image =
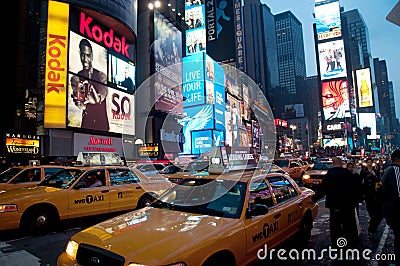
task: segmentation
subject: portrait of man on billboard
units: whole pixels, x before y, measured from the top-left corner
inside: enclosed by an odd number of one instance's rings
[[[107,80],[107,76],[104,71],[94,67],[93,63],[95,56],[93,47],[94,43],[85,38],[81,38],[76,35],[71,35],[71,50],[75,44],[77,46],[79,53],[79,60],[81,65],[81,69],[78,72],[70,67],[70,71],[77,73],[70,76],[71,96],[73,102],[78,109],[82,111],[81,122],[81,128],[91,129],[103,131],[109,131],[109,123],[107,113],[106,99],[108,94]],[[77,67],[76,59],[70,54],[71,61],[72,68],[76,67]],[[79,38],[81,39],[78,43],[74,42]],[[73,126],[70,120],[68,126]]]

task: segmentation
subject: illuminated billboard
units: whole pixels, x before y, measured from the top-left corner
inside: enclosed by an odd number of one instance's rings
[[[77,127],[99,131],[119,133],[126,132],[134,135],[133,115],[134,106],[133,95],[135,88],[135,36],[129,31],[124,32],[130,36],[123,36],[112,28],[110,28],[96,20],[95,17],[99,18],[95,12],[86,13],[72,6],[53,1],[49,1],[48,41],[46,59],[46,90],[44,108],[44,127],[49,128],[56,128]]]
[[[198,52],[206,51],[206,44],[207,46],[206,38],[205,15],[205,9],[204,4],[198,1],[192,5],[185,5],[185,14],[186,22],[188,29],[186,32],[186,56],[191,55]]]
[[[204,130],[202,131],[193,131],[192,134],[192,154],[203,154],[203,153],[211,151],[212,147],[222,146],[224,138],[224,136],[223,132],[214,130]]]
[[[6,152],[9,154],[24,154],[39,155],[40,151],[40,140],[39,136],[31,135],[14,134],[10,133],[6,133],[5,136],[5,140]]]
[[[376,139],[377,137],[376,122],[376,118],[375,113],[359,113],[359,128],[364,129],[364,127],[367,127],[371,129],[371,134],[369,135],[367,135],[367,139]]]
[[[185,98],[183,105],[184,107],[188,107],[205,103],[205,89],[204,80],[205,82],[204,73],[204,53],[200,53],[198,54],[183,58],[183,78],[182,93]]]
[[[203,105],[199,106],[184,108],[184,117],[179,120],[179,124],[181,124],[183,128],[182,130],[184,136],[183,153],[187,154],[191,154],[191,135],[192,131],[196,131],[206,129],[213,129],[214,124],[213,121],[213,105]]]
[[[107,132],[134,134],[134,100],[133,95],[135,87],[134,79],[135,75],[135,49],[134,44],[130,42],[123,36],[118,35],[114,30],[106,27],[87,14],[71,7],[70,12],[71,19],[70,24],[70,31],[68,81],[68,91],[67,126]]]
[[[240,101],[229,94],[227,94],[226,104],[225,117],[226,139],[226,143],[230,145],[231,146],[240,146],[240,136],[239,131],[240,127],[244,126],[241,114],[241,101]]]
[[[214,84],[213,82],[214,90],[214,100],[215,98],[214,104],[215,114],[214,118],[215,124],[215,129],[225,132],[225,123],[226,125],[225,118],[226,99],[225,95],[224,76],[224,68],[216,62],[211,59],[211,60],[205,62],[209,62],[209,61],[213,62],[214,68]],[[209,59],[211,58],[207,56],[208,60]],[[208,82],[207,85],[208,87]]]
[[[343,40],[334,41],[323,43],[318,43],[318,49],[320,68],[320,72],[321,80],[325,80],[337,78],[346,77],[347,76],[346,69],[346,62],[344,48]]]
[[[68,33],[69,11],[69,5],[67,4],[53,1],[49,1],[48,6],[47,42],[46,51],[46,67],[45,82],[44,105],[44,127],[49,128],[65,128],[66,124],[65,120],[66,114],[66,87],[68,48]]]
[[[322,40],[339,37],[341,36],[341,27],[340,8],[339,1],[335,1],[327,4],[317,5],[314,7],[316,30],[318,36],[318,40]]]
[[[357,89],[358,99],[358,107],[369,107],[373,106],[372,88],[371,84],[371,80],[370,69],[368,68],[364,68],[366,69],[362,69],[356,70]]]
[[[349,93],[348,89],[348,84],[347,80],[342,79],[336,80],[322,82],[322,106],[325,120],[330,120],[339,118],[340,119],[351,116],[350,109]]]
[[[154,41],[150,48],[154,59],[155,69],[156,72],[162,72],[164,75],[158,74],[154,83],[155,99],[154,109],[157,110],[182,114],[183,110],[182,99],[183,99],[181,82],[182,70],[181,61],[182,63],[182,33],[160,13],[156,9],[154,12]],[[167,67],[174,65],[174,67],[166,69]]]
[[[236,33],[242,34],[242,32],[235,32],[235,17],[241,14],[239,13],[234,14],[234,2],[239,8],[235,9],[236,12],[240,11],[240,1],[211,0],[207,0],[205,7],[206,21],[207,27],[206,25],[207,54],[208,54],[217,61],[225,63],[236,61]]]

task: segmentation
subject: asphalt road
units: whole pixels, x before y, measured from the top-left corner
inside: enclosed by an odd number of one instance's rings
[[[63,225],[60,231],[41,236],[20,237],[17,232],[10,231],[5,234],[0,234],[0,265],[14,266],[27,265],[31,266],[38,265],[56,265],[57,258],[64,249],[69,237],[86,227],[98,222],[103,218],[89,218],[84,220],[70,221]],[[389,260],[383,260],[379,261],[372,258],[387,257],[393,252],[393,235],[390,229],[386,225],[384,219],[381,223],[375,236],[370,239],[367,235],[368,216],[365,209],[365,204],[360,207],[359,221],[360,219],[360,242],[359,246],[360,254],[360,260],[344,261],[339,261],[331,259],[328,254],[315,259],[311,258],[305,259],[290,259],[287,254],[295,248],[294,244],[288,241],[280,247],[286,251],[286,260],[279,259],[275,256],[272,260],[269,258],[260,261],[257,265],[327,265],[347,265],[374,266],[389,265]],[[329,212],[325,207],[323,198],[320,202],[319,212],[315,221],[311,239],[308,246],[303,249],[315,250],[315,254],[319,257],[323,249],[329,249],[330,245],[329,228]],[[370,251],[368,260],[363,259],[361,251]]]

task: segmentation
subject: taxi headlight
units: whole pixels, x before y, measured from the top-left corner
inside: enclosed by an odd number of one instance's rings
[[[16,204],[0,204],[0,213],[9,212],[14,212],[18,211],[18,208]]]
[[[310,177],[310,175],[306,174],[304,176],[303,174],[303,179],[309,179]]]
[[[78,248],[79,244],[77,242],[70,240],[68,243],[65,251],[68,256],[72,259],[74,260],[76,259],[76,255]]]

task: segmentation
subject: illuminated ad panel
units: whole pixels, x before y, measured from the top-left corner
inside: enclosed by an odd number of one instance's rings
[[[204,75],[204,53],[200,53],[195,55],[189,56],[183,58],[183,80],[182,93],[185,100],[183,104],[184,108],[187,107],[204,104],[206,99],[205,100]]]
[[[206,41],[205,14],[205,9],[203,1],[198,1],[190,5],[185,4],[185,13],[186,23],[188,27],[188,30],[186,30],[186,43],[185,47],[186,51],[186,56],[192,55],[192,54],[204,51],[205,53],[207,44]],[[191,2],[190,0],[185,3]]]
[[[346,143],[344,139],[342,138],[334,138],[330,139],[323,139],[323,147],[339,147],[346,146]]]
[[[351,116],[350,110],[350,106],[348,86],[348,82],[345,80],[331,80],[333,81],[322,82],[322,106],[325,120],[330,120],[338,118],[341,119]]]
[[[358,107],[369,107],[373,106],[372,90],[371,81],[370,69],[369,68],[365,68],[365,69],[356,70],[357,89],[358,97]]]
[[[38,155],[40,152],[40,141],[39,136],[31,135],[26,135],[6,133],[5,135],[5,139],[6,151],[8,154],[27,154]]]
[[[217,61],[226,63],[235,61],[236,57],[235,28],[234,1],[218,0],[208,0],[206,3],[205,14],[206,14],[207,54],[208,54]]]
[[[67,4],[53,1],[49,1],[48,6],[48,17],[46,53],[46,67],[45,82],[44,105],[44,127],[49,128],[65,128],[66,124],[65,120],[66,114],[66,100],[67,94],[66,83],[67,77],[68,39],[69,5]]]
[[[98,23],[89,15],[70,7],[70,28],[68,90],[67,126],[107,132],[134,134],[134,100],[133,95],[135,87],[134,81],[135,75],[135,50],[134,43],[129,42],[124,36],[120,36],[113,30]]]
[[[151,50],[154,60],[156,72],[162,72],[163,75],[158,74],[154,85],[155,93],[155,103],[154,108],[157,110],[182,114],[183,110],[182,99],[183,99],[181,82],[182,72],[182,67],[180,63],[182,62],[182,33],[161,14],[156,9],[154,12],[154,41],[151,46]],[[174,65],[176,66],[169,68],[166,67]]]
[[[292,119],[304,117],[304,108],[303,104],[296,104],[292,105],[285,105],[285,115],[286,119]]]
[[[228,94],[227,95],[226,106],[225,117],[226,139],[226,143],[230,145],[231,146],[240,146],[240,139],[239,128],[243,126],[243,122],[241,118],[241,101],[238,100],[232,96]]]
[[[346,77],[347,73],[346,72],[346,62],[344,49],[343,40],[336,40],[338,41],[333,41],[325,43],[319,43],[318,45],[320,68],[320,72],[321,80],[326,80],[336,78]]]
[[[224,135],[223,132],[214,130],[206,130],[202,131],[193,131],[192,134],[192,154],[201,154],[205,152],[211,151],[212,147],[223,146]]]
[[[206,86],[207,104],[214,104],[214,128],[221,131],[225,132],[225,114],[226,102],[225,97],[224,74],[224,70],[222,66],[221,66],[210,57],[206,54]]]
[[[314,9],[315,17],[316,28],[318,37],[318,40],[324,40],[332,38],[341,37],[341,27],[340,8],[339,1],[335,1],[327,4],[316,5]]]
[[[359,113],[359,128],[364,129],[362,128],[367,127],[371,128],[371,134],[369,135],[367,135],[367,139],[376,139],[377,137],[376,124],[376,120],[375,113]]]
[[[190,154],[192,145],[191,142],[192,139],[191,136],[192,131],[195,131],[207,129],[212,129],[214,125],[213,118],[213,105],[203,105],[199,106],[184,108],[184,117],[178,122],[182,125],[182,129],[185,141],[183,145],[183,154]]]
[[[243,109],[242,114],[244,119],[246,120],[250,120],[251,118],[251,112],[249,104],[250,99],[249,96],[249,87],[245,84],[242,85],[243,101]]]

